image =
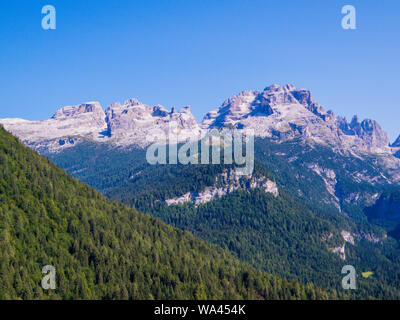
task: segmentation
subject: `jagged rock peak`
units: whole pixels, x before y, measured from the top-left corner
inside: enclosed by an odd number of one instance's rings
[[[124,102],[123,105],[116,103],[109,106],[106,111],[107,121],[107,135],[118,144],[123,145],[128,145],[133,144],[141,146],[146,145],[146,140],[150,132],[156,130],[160,130],[164,132],[168,132],[171,122],[175,122],[180,133],[180,138],[184,139],[200,133],[200,128],[191,112],[189,106],[184,107],[178,111],[174,106],[170,111],[164,107],[160,105],[151,106],[143,104],[136,99],[131,99]]]
[[[361,121],[355,116],[349,123],[345,118],[337,117],[314,100],[309,90],[296,88],[290,84],[282,86],[276,84],[265,87],[262,91],[246,90],[228,99],[217,109],[206,114],[200,127],[197,123],[188,106],[182,108],[169,110],[160,105],[151,106],[143,104],[137,99],[127,99],[122,105],[117,102],[110,105],[104,112],[98,102],[89,102],[74,106],[68,106],[58,110],[50,120],[42,121],[28,121],[20,119],[0,119],[5,128],[18,136],[25,141],[39,147],[56,146],[60,138],[81,137],[104,141],[111,140],[118,145],[146,145],[146,139],[151,131],[157,129],[167,133],[172,122],[178,123],[176,129],[182,139],[195,137],[210,129],[223,127],[253,130],[257,137],[266,137],[279,141],[283,141],[299,137],[306,140],[331,146],[335,150],[361,151],[371,153],[399,153],[400,136],[390,149],[388,137],[376,121],[368,119]]]
[[[375,120],[369,119],[365,119],[360,122],[358,116],[354,115],[350,123],[349,123],[343,118],[338,118],[338,127],[347,135],[354,135],[359,137],[370,145],[378,145],[383,147],[385,146],[389,146],[389,139],[387,134]]]
[[[52,119],[57,120],[78,116],[82,114],[92,113],[95,115],[105,116],[104,112],[99,102],[87,102],[82,104],[74,106],[66,106],[58,110],[52,117]]]
[[[176,107],[172,107],[170,111],[163,106],[158,104],[152,107],[144,104],[134,98],[125,101],[122,105],[118,102],[112,104],[106,109],[107,121],[108,123],[112,123],[113,119],[120,118],[124,118],[128,121],[143,120],[148,120],[152,117],[161,118],[173,118],[181,115],[185,115],[187,117],[194,118],[190,110],[190,106],[186,106],[181,109],[177,111]]]
[[[388,152],[389,142],[387,134],[381,128],[377,122],[369,119],[361,121],[355,116],[349,124],[345,118],[335,116],[332,111],[328,111],[313,98],[309,90],[296,88],[290,84],[282,86],[275,84],[266,87],[262,92],[246,90],[228,99],[217,109],[208,113],[203,119],[202,128],[207,129],[212,128],[231,127],[253,129],[256,136],[273,138],[282,141],[298,137],[313,140],[318,143],[328,144],[336,149],[357,150],[368,152]]]
[[[205,116],[202,124],[203,128],[212,127],[218,127],[225,126],[249,117],[258,116],[270,116],[275,112],[279,112],[279,106],[290,105],[301,105],[314,114],[326,121],[333,121],[335,117],[332,111],[326,112],[324,108],[315,101],[311,96],[310,90],[302,89],[296,89],[293,85],[289,84],[282,86],[275,84],[266,87],[263,91],[246,90],[228,99],[221,105],[219,109],[211,111]]]
[[[18,119],[0,119],[0,123],[3,123],[5,128],[17,136],[23,141],[41,152],[56,152],[60,150],[74,145],[83,138],[98,140],[102,133],[107,127],[105,120],[105,114],[102,108],[98,102],[88,102],[74,106],[66,106],[57,111],[51,119],[40,121],[30,121]]]
[[[125,106],[135,106],[142,105],[142,103],[137,100],[139,99],[133,98],[131,99],[126,100],[123,104]]]

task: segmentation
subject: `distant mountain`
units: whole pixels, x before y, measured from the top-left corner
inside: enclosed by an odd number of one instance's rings
[[[303,286],[293,281],[285,281],[258,271],[239,261],[226,251],[197,239],[191,235],[115,202],[110,201],[91,188],[73,178],[47,160],[25,147],[0,126],[0,299],[223,299],[314,299],[335,298],[335,295],[329,295],[311,285]],[[40,285],[42,277],[41,270],[44,265],[53,265],[56,270],[56,290],[43,290]]]
[[[104,113],[99,104],[95,102],[60,109],[50,120],[40,121],[28,121],[20,119],[0,119],[5,128],[19,137],[27,144],[43,152],[57,152],[87,139],[102,142],[109,142],[117,146],[129,146],[144,147],[150,143],[145,138],[151,130],[158,129],[166,133],[171,122],[176,122],[179,141],[198,136],[212,128],[253,128],[257,137],[272,138],[278,141],[285,141],[300,137],[308,141],[329,146],[335,150],[342,151],[392,155],[400,145],[399,139],[390,148],[388,137],[376,121],[367,119],[360,122],[356,116],[348,123],[343,117],[336,117],[332,111],[327,111],[312,98],[310,91],[303,89],[297,89],[291,85],[272,85],[261,91],[245,91],[228,99],[216,110],[209,112],[199,126],[191,113],[189,107],[185,107],[178,111],[174,108],[170,111],[159,105],[152,107],[144,104],[135,99],[126,100],[122,105],[115,103],[108,107]]]
[[[152,107],[143,104],[135,99],[127,100],[123,105],[116,103],[107,108],[106,113],[106,119],[108,126],[108,135],[113,143],[125,146],[134,145],[142,147],[148,145],[146,137],[152,130],[157,129],[167,133],[169,129],[169,124],[175,122],[179,133],[178,140],[183,141],[194,135],[199,135],[201,130],[191,112],[189,106],[185,107],[178,111],[174,108],[170,111],[159,105]]]
[[[0,119],[0,123],[8,130],[17,136],[26,144],[41,152],[58,152],[87,140],[103,143],[111,143],[117,146],[133,146],[142,148],[150,144],[146,139],[150,132],[156,129],[168,133],[170,123],[177,123],[178,141],[184,141],[190,137],[200,135],[202,131],[190,111],[190,107],[185,107],[178,111],[174,108],[170,111],[159,105],[152,107],[143,104],[135,99],[125,101],[122,105],[115,103],[108,107],[104,113],[98,102],[92,102],[70,107],[65,107],[57,111],[51,119],[42,121],[28,121],[20,119]]]
[[[202,123],[202,128],[223,127],[233,125],[239,128],[254,128],[256,136],[274,138],[283,141],[300,136],[320,143],[329,145],[336,149],[346,149],[376,153],[389,152],[389,139],[376,121],[366,119],[360,123],[356,117],[349,123],[343,118],[336,118],[332,111],[327,111],[313,99],[310,92],[304,89],[297,89],[290,85],[283,86],[273,85],[266,88],[262,92],[254,91],[245,91],[225,101],[220,108],[207,114]]]
[[[118,103],[113,104],[103,111],[99,104],[94,102],[60,109],[50,120],[40,121],[29,121],[18,119],[0,119],[6,129],[18,136],[24,143],[45,155],[63,154],[58,159],[68,157],[64,151],[75,154],[72,150],[81,144],[86,142],[129,150],[136,149],[144,149],[149,143],[146,138],[154,130],[169,133],[171,122],[178,126],[172,130],[178,134],[178,143],[194,137],[200,137],[213,128],[248,128],[253,129],[257,138],[256,149],[256,158],[272,169],[275,163],[282,163],[280,168],[286,167],[290,172],[284,173],[299,177],[310,174],[319,176],[324,188],[317,201],[331,206],[341,211],[346,211],[347,204],[358,206],[358,213],[363,214],[359,206],[369,205],[378,198],[382,190],[381,186],[400,185],[400,137],[390,147],[388,137],[376,121],[367,119],[360,122],[356,116],[349,122],[341,117],[337,117],[315,101],[308,90],[296,88],[290,85],[272,85],[261,91],[245,91],[228,99],[217,109],[208,113],[199,126],[191,113],[189,107],[185,107],[178,111],[174,108],[170,111],[159,105],[151,107],[133,99],[125,101],[122,105]],[[291,183],[284,181],[285,186],[298,185],[297,189],[291,191],[308,199],[317,197],[301,179],[291,179]],[[74,158],[79,168],[79,158],[85,156],[81,153]],[[100,156],[107,162],[105,153]]]

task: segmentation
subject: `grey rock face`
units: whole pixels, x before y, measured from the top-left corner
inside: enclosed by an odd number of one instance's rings
[[[104,123],[105,113],[98,102],[88,102],[90,103],[85,103],[78,106],[66,106],[59,110],[53,115],[51,119],[56,120],[66,120],[72,118],[76,119],[84,115],[90,114],[90,117],[101,125],[105,124]]]
[[[0,123],[9,131],[20,138],[22,141],[40,151],[47,152],[57,152],[58,150],[73,146],[82,138],[87,138],[96,140],[107,127],[105,120],[105,114],[98,102],[90,102],[75,106],[67,106],[57,111],[51,119],[43,121],[29,121],[21,119],[0,119]]]
[[[209,112],[205,117],[201,126],[206,129],[216,127],[232,127],[253,129],[256,136],[274,138],[280,141],[301,137],[319,143],[326,144],[336,149],[359,151],[371,153],[390,153],[388,136],[381,128],[377,122],[369,119],[359,122],[356,116],[349,124],[345,118],[336,117],[332,111],[327,111],[312,98],[310,91],[303,89],[297,89],[291,85],[280,86],[274,85],[265,88],[262,92],[254,91],[245,91],[225,101],[219,109]]]
[[[85,139],[89,139],[100,142],[110,141],[120,146],[135,145],[141,147],[147,146],[146,138],[150,131],[158,129],[168,134],[169,126],[172,122],[176,124],[175,132],[178,136],[178,142],[201,134],[201,130],[190,111],[190,107],[184,107],[178,112],[174,108],[170,111],[159,105],[153,107],[142,104],[136,99],[130,99],[121,104],[115,103],[108,107],[105,113],[98,102],[90,102],[75,106],[66,106],[57,111],[50,120],[38,121],[29,121],[21,119],[0,119],[0,123],[8,130],[17,136],[27,144],[41,152],[57,152],[63,149],[74,146]]]
[[[259,188],[265,192],[270,193],[275,197],[279,197],[279,192],[278,187],[275,182],[264,177],[245,177],[236,175],[235,171],[230,169],[231,170],[226,170],[220,175],[216,177],[214,185],[207,187],[200,192],[189,191],[181,196],[170,199],[166,199],[165,201],[167,205],[176,205],[188,202],[193,202],[197,206],[222,197],[236,190],[252,190],[256,188]]]
[[[149,134],[156,129],[161,131],[168,135],[170,123],[176,124],[176,133],[179,141],[183,141],[195,135],[199,135],[201,131],[194,117],[190,111],[190,107],[185,107],[178,111],[174,108],[170,111],[160,105],[152,107],[141,103],[135,99],[124,101],[123,105],[116,103],[107,108],[106,113],[107,129],[108,135],[112,141],[119,145],[130,145],[145,146],[148,144],[146,139]]]
[[[390,148],[387,135],[375,121],[366,119],[360,122],[355,116],[350,123],[344,118],[338,117],[316,102],[307,89],[298,89],[291,85],[271,85],[260,91],[245,91],[228,99],[216,110],[207,113],[200,126],[186,106],[178,111],[174,108],[170,111],[160,105],[148,106],[135,99],[126,100],[123,104],[115,103],[108,107],[105,113],[98,102],[90,102],[75,106],[67,106],[57,111],[50,120],[42,121],[28,121],[20,119],[0,119],[1,124],[28,144],[39,150],[46,149],[51,152],[75,145],[84,137],[103,142],[109,141],[119,146],[135,145],[141,147],[148,145],[146,138],[152,130],[157,129],[164,133],[168,132],[169,126],[173,121],[177,126],[175,130],[180,142],[190,138],[199,137],[209,129],[222,127],[243,129],[253,129],[256,136],[273,138],[279,142],[300,137],[310,142],[327,145],[336,150],[391,155],[400,153],[400,137]],[[68,143],[70,138],[74,139],[74,144]],[[63,139],[65,143],[59,143]]]
[[[265,112],[265,116],[271,114],[272,112],[268,105],[260,101],[259,105],[256,105],[255,99],[259,96],[259,92],[255,91],[243,91],[237,95],[225,101],[218,110],[212,111],[206,114],[203,120],[202,124],[202,128],[207,129],[219,127],[224,127],[229,126],[242,119],[250,114],[255,112],[258,106],[261,108],[258,111],[262,113]]]

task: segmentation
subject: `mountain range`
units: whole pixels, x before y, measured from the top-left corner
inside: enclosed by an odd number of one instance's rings
[[[0,123],[8,130],[16,135],[27,144],[43,152],[57,152],[68,147],[74,146],[85,139],[89,139],[99,142],[109,142],[119,146],[132,146],[145,147],[148,143],[145,138],[151,130],[160,129],[166,132],[170,122],[176,122],[181,142],[193,136],[198,136],[212,128],[254,128],[255,136],[272,138],[280,142],[299,137],[313,142],[332,147],[334,150],[378,154],[390,156],[400,151],[400,136],[391,146],[387,135],[376,121],[367,119],[360,122],[356,115],[349,123],[344,117],[336,117],[332,111],[327,111],[313,99],[309,90],[297,89],[291,85],[271,85],[260,91],[244,91],[228,99],[217,109],[206,114],[202,122],[198,125],[188,106],[178,111],[174,108],[168,110],[160,105],[151,107],[140,102],[136,99],[127,100],[123,104],[115,103],[111,105],[104,111],[98,102],[88,102],[80,105],[63,107],[54,114],[51,119],[42,121],[29,121],[21,119],[0,119]]]
[[[333,290],[341,296],[341,266],[352,263],[360,276],[359,289],[352,297],[359,298],[399,298],[400,272],[399,236],[400,224],[398,198],[400,187],[400,137],[391,145],[387,135],[376,121],[368,119],[361,121],[355,116],[350,122],[327,110],[313,99],[309,91],[291,86],[271,85],[260,91],[244,91],[228,99],[218,108],[206,114],[202,122],[198,124],[187,106],[180,110],[144,105],[135,99],[113,104],[104,111],[98,102],[91,102],[59,109],[50,120],[30,121],[19,119],[0,119],[2,125],[27,145],[50,159],[75,177],[93,187],[108,197],[152,215],[175,227],[190,232],[196,236],[228,251],[239,259],[257,269],[306,284],[310,282],[328,291]],[[236,177],[232,165],[149,165],[145,157],[148,134],[155,129],[168,133],[171,123],[177,123],[179,143],[194,137],[201,137],[212,129],[253,129],[255,134],[255,170],[250,177]],[[362,279],[361,272],[374,272],[373,278]]]

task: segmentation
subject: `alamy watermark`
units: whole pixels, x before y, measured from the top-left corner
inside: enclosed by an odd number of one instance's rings
[[[347,265],[343,267],[341,273],[347,275],[342,278],[342,288],[346,290],[350,289],[355,290],[356,288],[356,271],[353,265]]]
[[[56,28],[56,10],[54,6],[50,5],[46,5],[42,7],[42,14],[44,15],[41,22],[41,25],[44,30],[55,30]]]
[[[50,265],[47,265],[42,268],[42,274],[46,274],[42,279],[41,284],[42,288],[46,290],[53,289],[51,290],[55,290],[56,288],[56,271],[55,267]]]
[[[254,169],[254,130],[250,129],[241,130],[235,129],[223,129],[221,130],[213,129],[209,131],[204,135],[200,133],[189,137],[181,136],[176,122],[170,122],[168,133],[160,129],[154,129],[146,137],[147,143],[151,143],[146,152],[146,159],[149,164],[217,164],[236,164],[236,175],[251,175]],[[179,142],[186,140],[184,144],[179,144]]]
[[[348,29],[355,30],[356,28],[356,10],[354,6],[350,5],[346,5],[342,7],[341,13],[345,15],[342,19],[341,24],[343,29],[348,30]]]

